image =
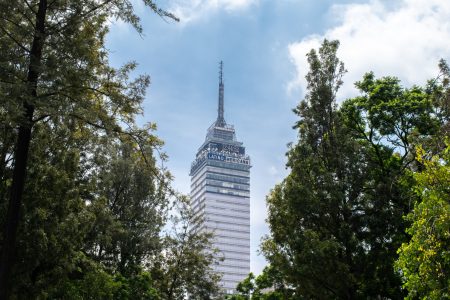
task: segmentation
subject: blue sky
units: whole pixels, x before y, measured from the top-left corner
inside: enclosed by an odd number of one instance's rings
[[[307,67],[305,55],[312,47],[317,48],[323,38],[340,39],[341,46],[338,54],[345,64],[348,72],[344,78],[345,83],[338,95],[339,101],[357,94],[352,84],[372,69],[377,76],[391,75],[399,77],[405,85],[422,84],[438,74],[437,64],[440,57],[450,61],[450,0],[341,1],[319,0],[181,0],[154,1],[162,8],[172,11],[182,19],[179,23],[162,19],[151,13],[140,1],[134,0],[135,9],[142,19],[144,34],[140,37],[129,25],[114,21],[107,39],[111,62],[115,67],[131,60],[138,62],[138,72],[151,75],[151,84],[144,102],[144,113],[139,122],[155,122],[158,126],[157,135],[165,141],[164,151],[169,155],[167,166],[174,176],[174,187],[181,192],[189,193],[189,169],[198,147],[203,143],[207,127],[216,119],[218,91],[218,62],[224,60],[225,98],[225,118],[227,123],[235,125],[238,140],[243,141],[252,159],[251,182],[251,270],[258,274],[265,264],[264,258],[256,254],[262,235],[267,234],[265,197],[273,186],[284,178],[289,171],[285,169],[287,144],[296,140],[296,133],[292,128],[296,118],[292,110],[304,96]]]

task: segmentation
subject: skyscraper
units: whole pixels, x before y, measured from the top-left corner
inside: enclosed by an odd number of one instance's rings
[[[215,235],[213,244],[219,251],[219,255],[225,259],[213,268],[222,275],[221,284],[226,293],[234,292],[238,283],[247,276],[250,270],[250,170],[251,166],[250,158],[246,153],[242,142],[237,141],[235,133],[234,126],[227,124],[224,118],[224,99],[223,64],[221,61],[220,66],[219,87],[218,116],[216,121],[208,128],[205,141],[198,150],[196,157],[191,167],[191,201],[194,212],[204,220],[199,230],[212,231]]]

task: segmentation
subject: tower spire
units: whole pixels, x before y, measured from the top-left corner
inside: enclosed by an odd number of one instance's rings
[[[218,117],[216,122],[216,126],[220,127],[224,127],[226,124],[224,117],[224,93],[223,74],[223,61],[220,61],[219,66],[219,94],[218,113]]]

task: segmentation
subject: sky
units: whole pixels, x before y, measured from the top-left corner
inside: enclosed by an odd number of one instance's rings
[[[339,56],[348,71],[343,79],[344,83],[338,94],[338,102],[359,95],[353,84],[370,70],[377,76],[397,76],[405,87],[422,84],[438,75],[438,60],[443,58],[450,62],[450,0],[251,0],[180,0],[154,1],[159,7],[172,12],[180,18],[180,23],[154,15],[140,0],[133,0],[136,12],[140,16],[144,32],[141,36],[130,26],[119,21],[113,21],[107,39],[107,47],[110,52],[110,61],[113,66],[119,66],[129,61],[136,61],[139,65],[135,74],[149,74],[152,80],[143,104],[144,114],[138,118],[139,123],[157,123],[157,134],[165,143],[163,148],[169,158],[165,165],[174,176],[173,186],[180,192],[188,194],[190,190],[189,170],[198,148],[203,143],[207,129],[217,117],[218,86],[218,66],[220,61],[224,61],[225,105],[225,121],[235,126],[237,139],[243,142],[251,159],[251,271],[258,275],[266,264],[264,257],[257,252],[262,238],[270,232],[265,220],[267,215],[265,200],[271,189],[288,174],[285,155],[288,143],[297,141],[297,133],[292,127],[298,118],[292,111],[305,95],[308,67],[305,54],[313,48],[317,49],[324,38],[340,40]]]

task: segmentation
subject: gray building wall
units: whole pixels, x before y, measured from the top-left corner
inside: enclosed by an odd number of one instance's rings
[[[222,275],[221,285],[227,293],[234,292],[238,283],[248,276],[250,269],[250,170],[251,166],[250,158],[246,153],[242,143],[236,140],[234,127],[226,124],[219,114],[218,120],[209,127],[205,141],[198,151],[196,157],[191,167],[191,204],[196,215],[201,216],[204,221],[200,229],[213,232],[215,236],[213,244],[219,251],[219,256],[223,257],[223,261],[214,266],[214,270]]]

